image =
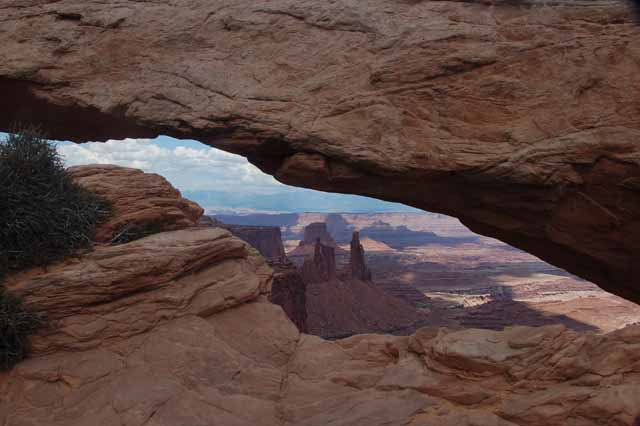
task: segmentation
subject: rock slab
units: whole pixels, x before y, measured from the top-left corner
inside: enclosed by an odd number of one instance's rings
[[[628,0],[580,1],[359,1],[276,0],[257,4],[196,0],[111,3],[99,0],[3,1],[0,23],[0,93],[0,129],[7,131],[14,122],[40,123],[54,139],[84,141],[165,135],[196,140],[242,155],[284,183],[324,190],[368,195],[458,217],[476,232],[501,239],[602,286],[607,291],[640,302],[638,254],[640,250],[640,99],[639,50],[640,38],[636,2]]]
[[[74,166],[67,170],[75,182],[90,191],[110,201],[114,211],[111,218],[97,228],[95,238],[96,242],[113,243],[127,242],[152,234],[195,226],[205,211],[195,203],[182,197],[179,191],[175,188],[162,176],[144,172],[140,170],[111,165]]]
[[[0,423],[4,426],[46,425],[51,426],[193,425],[256,426],[386,426],[390,425],[485,426],[630,426],[640,415],[640,325],[632,326],[604,335],[573,332],[562,326],[508,328],[503,331],[423,328],[410,336],[360,335],[332,342],[300,333],[281,308],[267,301],[274,274],[257,251],[224,229],[208,226],[162,232],[115,246],[98,245],[93,251],[42,269],[11,276],[7,286],[23,296],[28,306],[48,314],[49,326],[33,338],[34,356],[0,375]]]

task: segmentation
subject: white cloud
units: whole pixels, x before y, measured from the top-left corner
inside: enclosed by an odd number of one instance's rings
[[[263,173],[243,157],[205,146],[197,148],[180,145],[180,141],[176,141],[176,147],[166,148],[149,139],[126,139],[121,141],[110,140],[104,143],[93,142],[80,145],[65,143],[58,144],[58,149],[64,159],[67,166],[86,164],[113,164],[136,168],[163,175],[175,186],[182,190],[198,190],[241,191],[245,193],[275,193],[283,191],[287,188],[272,177]]]

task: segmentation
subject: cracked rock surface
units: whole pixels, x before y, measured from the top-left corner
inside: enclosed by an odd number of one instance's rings
[[[489,1],[285,0],[250,2],[235,0],[132,1],[62,0],[4,0],[0,6],[0,128],[7,129],[14,120],[41,123],[54,138],[80,141],[161,135],[190,138],[243,155],[282,182],[330,191],[358,193],[456,216],[476,232],[496,237],[596,283],[612,293],[640,302],[638,254],[640,250],[640,90],[640,27],[630,1]]]
[[[560,325],[537,328],[515,327],[502,331],[423,328],[411,336],[359,335],[333,342],[299,332],[280,307],[268,302],[273,273],[259,253],[221,227],[194,227],[162,232],[119,245],[96,244],[94,250],[43,269],[34,270],[11,276],[7,287],[24,297],[28,306],[47,315],[49,323],[33,337],[33,356],[0,376],[0,423],[4,426],[179,426],[326,426],[566,426],[630,426],[640,415],[640,324],[603,335],[571,331]],[[105,171],[104,183],[114,179],[112,172]]]
[[[113,214],[96,229],[95,241],[107,243],[126,242],[156,233],[193,227],[204,213],[203,209],[195,203],[182,197],[179,191],[175,188],[163,177],[157,174],[145,173],[137,169],[108,165],[85,165],[68,168],[67,171],[77,184],[110,201]]]

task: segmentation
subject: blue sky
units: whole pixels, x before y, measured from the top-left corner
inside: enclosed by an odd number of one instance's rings
[[[67,166],[96,163],[113,164],[137,168],[162,175],[187,196],[207,208],[240,208],[260,210],[338,212],[411,211],[415,210],[405,206],[353,195],[333,194],[288,186],[280,183],[251,164],[243,157],[212,148],[196,141],[175,139],[163,136],[154,139],[126,139],[121,141],[93,142],[78,144],[67,142],[55,142]]]

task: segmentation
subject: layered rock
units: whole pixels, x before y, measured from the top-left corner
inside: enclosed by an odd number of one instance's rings
[[[358,231],[354,231],[350,245],[350,256],[348,266],[348,272],[350,277],[356,279],[364,281],[371,281],[371,271],[366,267],[365,252],[360,240]]]
[[[337,276],[335,256],[335,252],[333,247],[322,244],[319,238],[313,246],[314,252],[313,256],[304,260],[304,262],[301,268],[301,274],[305,283],[320,283],[335,280]]]
[[[212,227],[191,228],[164,232],[114,246],[98,246],[95,250],[49,267],[12,276],[6,285],[23,296],[28,306],[46,313],[50,324],[33,338],[34,356],[0,375],[0,424],[8,426],[33,425],[62,426],[180,425],[269,426],[385,426],[389,425],[490,426],[631,425],[640,413],[640,325],[603,335],[576,333],[558,325],[540,328],[516,327],[501,331],[422,328],[412,336],[361,335],[332,342],[300,333],[279,307],[266,301],[273,274],[257,251],[223,229]]]
[[[175,230],[195,226],[204,212],[202,208],[193,202],[182,197],[179,191],[160,175],[145,173],[140,170],[110,165],[71,166],[68,171],[74,181],[111,202],[114,212],[110,219],[96,229],[95,241],[117,243],[126,242],[159,232]]]
[[[457,426],[526,426],[595,425],[629,426],[640,413],[640,397],[637,343],[640,339],[639,326],[603,336],[577,334],[557,326],[538,328],[519,327],[499,332],[484,330],[458,331],[423,329],[411,337],[363,335],[333,342],[298,333],[279,308],[257,300],[207,317],[191,315],[171,320],[145,333],[116,343],[89,350],[58,353],[30,359],[0,378],[0,421],[9,426],[28,423],[67,426],[139,424],[167,425],[180,424],[204,424],[286,426],[382,426],[391,424]]]
[[[281,235],[280,227],[254,226],[230,225],[222,224],[218,225],[229,230],[232,234],[245,241],[258,250],[266,259],[270,260],[279,261],[285,259],[285,253]]]
[[[309,333],[328,338],[336,338],[348,336],[358,333],[377,332],[391,332],[408,334],[420,325],[427,322],[427,317],[409,303],[391,296],[370,282],[370,273],[362,262],[352,270],[347,264],[347,270],[339,275],[336,271],[335,253],[333,247],[325,246],[318,239],[314,247],[314,256],[305,259],[299,272],[306,285],[306,295],[307,329]],[[359,275],[364,275],[368,280],[361,279]],[[359,254],[364,255],[361,245]],[[355,234],[354,241],[358,241]]]
[[[306,284],[298,270],[286,257],[279,227],[235,225],[225,224],[207,216],[199,221],[202,226],[218,226],[228,230],[235,236],[250,244],[264,256],[268,264],[274,271],[274,278],[268,300],[278,305],[283,309],[289,318],[298,328],[302,332],[307,332],[306,289]]]
[[[193,0],[178,2],[127,2],[121,6],[96,0],[13,1],[2,6],[0,63],[0,128],[7,131],[14,122],[40,122],[54,139],[82,141],[164,134],[203,142],[240,154],[285,183],[323,190],[363,194],[456,216],[475,231],[501,239],[594,282],[614,293],[639,302],[637,254],[640,250],[640,148],[638,51],[640,29],[630,0],[613,0],[598,2],[410,1],[330,2],[278,0],[250,7],[243,3],[223,4]]]
[[[269,295],[273,273],[262,258],[245,243],[231,236],[228,231],[218,228],[193,228],[177,231],[165,232],[146,237],[127,244],[99,248],[78,258],[47,267],[46,271],[33,271],[15,276],[6,283],[9,289],[25,299],[28,308],[46,315],[47,325],[31,340],[36,354],[65,350],[76,350],[92,348],[141,334],[161,324],[186,316],[206,316],[257,298],[261,294]]]
[[[300,332],[308,332],[307,320],[308,316],[306,301],[307,284],[302,277],[297,267],[286,259],[278,261],[268,261],[269,266],[274,270],[274,277],[269,301],[281,307]]]
[[[329,233],[325,222],[315,222],[308,225],[304,228],[304,235],[298,246],[288,254],[291,256],[309,257],[315,255],[318,243],[325,247],[333,248],[334,254],[346,254],[346,251],[339,247],[333,238]]]

